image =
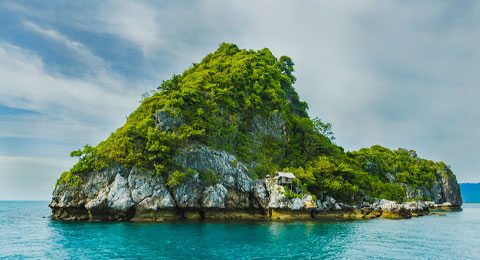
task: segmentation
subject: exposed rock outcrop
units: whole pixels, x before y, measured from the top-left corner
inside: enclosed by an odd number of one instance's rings
[[[252,180],[248,175],[248,167],[237,161],[236,157],[226,152],[213,150],[205,146],[191,145],[174,159],[180,165],[198,172],[176,187],[168,187],[161,176],[156,176],[150,171],[134,167],[130,169],[115,165],[100,172],[92,172],[83,176],[83,182],[76,187],[63,183],[57,184],[50,206],[54,212],[53,217],[59,219],[84,220],[115,220],[158,221],[178,219],[231,218],[309,219],[318,215],[333,216],[343,216],[347,218],[373,218],[377,217],[394,218],[407,218],[427,214],[430,208],[442,208],[461,205],[461,198],[458,194],[458,184],[445,173],[439,181],[434,184],[430,195],[423,190],[407,191],[407,196],[432,196],[433,202],[415,201],[401,204],[396,202],[376,199],[371,203],[367,201],[355,206],[336,201],[333,197],[327,196],[314,202],[312,196],[305,194],[300,197],[288,198],[283,186],[277,184],[270,179],[262,179]],[[215,184],[202,179],[199,173],[212,170],[218,180]]]
[[[448,168],[446,167],[438,169],[437,173],[439,178],[431,182],[429,189],[426,187],[421,185],[416,188],[412,188],[412,187],[406,184],[399,184],[405,189],[406,195],[406,200],[413,200],[424,199],[433,201],[436,204],[442,204],[446,202],[450,203],[454,207],[458,207],[462,205],[462,201],[459,184],[458,184],[454,175],[450,173]]]
[[[164,109],[156,111],[156,125],[158,130],[168,132],[174,130],[174,128],[179,126],[181,123],[181,119],[178,115],[177,111],[173,109],[167,108],[168,109]]]
[[[377,199],[372,203],[372,199],[364,195],[364,202],[354,206],[337,201],[332,196],[323,196],[315,202],[310,194],[304,194],[299,190],[300,196],[287,197],[284,187],[275,183],[272,179],[261,179],[253,180],[249,177],[247,165],[239,162],[235,156],[224,151],[218,151],[202,145],[194,144],[183,149],[174,159],[175,163],[184,169],[190,169],[195,173],[179,185],[174,187],[167,186],[164,177],[155,175],[151,171],[135,167],[128,169],[120,165],[113,165],[99,172],[86,173],[82,177],[83,182],[75,186],[60,182],[56,186],[50,206],[53,212],[53,218],[77,220],[114,220],[159,221],[172,219],[233,218],[309,219],[318,215],[363,218],[382,217],[402,218],[421,215],[430,208],[436,208],[461,205],[460,190],[453,174],[449,174],[448,169],[439,169],[439,179],[431,184],[430,190],[424,187],[413,189],[404,184],[407,200],[428,197],[433,201],[424,205],[420,201],[403,204]],[[279,113],[273,113],[267,121],[254,120],[254,132],[259,136],[271,136],[275,138],[283,138],[285,121]],[[182,122],[174,110],[163,109],[156,112],[156,126],[161,131],[174,131]],[[203,179],[201,173],[210,172],[216,176],[216,183]],[[396,182],[394,174],[388,174],[388,178],[391,183]]]
[[[357,152],[348,152],[334,143],[330,124],[309,117],[307,112],[308,104],[301,101],[294,88],[293,61],[284,55],[278,59],[266,48],[259,51],[241,50],[234,44],[222,43],[217,50],[181,74],[163,82],[156,92],[149,97],[145,96],[139,107],[127,118],[127,122],[95,147],[87,146],[70,154],[79,161],[70,170],[63,173],[56,185],[51,204],[53,218],[79,220],[107,220],[160,221],[172,219],[232,218],[309,219],[319,216],[339,216],[350,215],[363,218],[384,217],[409,217],[434,207],[459,207],[462,202],[459,188],[454,175],[446,165],[419,158],[415,152],[402,149],[394,151],[376,145]],[[298,174],[300,182],[291,183],[292,177],[278,176],[278,181],[268,178],[252,179],[254,175],[262,177],[272,173],[272,169],[288,168]],[[376,197],[415,201],[403,204],[376,199]],[[425,208],[421,200],[432,200]]]

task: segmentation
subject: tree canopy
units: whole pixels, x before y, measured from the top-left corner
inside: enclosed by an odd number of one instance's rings
[[[143,95],[140,106],[127,118],[127,122],[95,147],[87,145],[82,149],[71,152],[72,156],[79,157],[79,161],[58,180],[75,186],[82,182],[82,174],[101,170],[116,163],[129,168],[135,166],[149,169],[156,174],[163,175],[171,185],[176,185],[193,173],[188,169],[182,169],[173,159],[183,148],[193,144],[199,144],[231,153],[248,166],[251,178],[258,178],[282,169],[295,173],[304,192],[317,196],[328,194],[345,201],[352,201],[362,195],[403,201],[406,193],[400,183],[429,186],[436,178],[437,168],[445,165],[411,156],[411,152],[403,150],[392,151],[379,145],[353,152],[345,152],[333,142],[335,138],[330,124],[308,116],[308,104],[302,101],[292,85],[296,82],[293,60],[286,56],[276,58],[267,48],[257,51],[239,49],[236,45],[224,43],[213,53],[209,53],[200,63],[195,63],[180,75],[174,75],[159,86],[157,90]],[[176,118],[180,123],[174,125],[172,131],[159,131],[157,119],[160,110],[169,117]],[[215,181],[215,172],[201,173],[207,179]],[[387,177],[388,172],[396,177],[395,183],[391,183]]]

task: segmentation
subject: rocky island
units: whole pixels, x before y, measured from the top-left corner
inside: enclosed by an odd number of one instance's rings
[[[267,49],[256,51],[239,49],[236,45],[223,43],[214,53],[208,54],[199,64],[195,63],[183,73],[163,82],[157,91],[144,95],[140,106],[128,117],[127,122],[95,147],[87,146],[70,154],[80,159],[70,170],[62,174],[57,182],[50,205],[54,219],[93,221],[159,221],[185,219],[311,219],[323,217],[360,218],[406,218],[428,214],[431,208],[453,208],[461,206],[460,188],[452,171],[445,163],[422,159],[412,150],[400,149],[393,151],[378,145],[346,153],[343,148],[335,144],[330,125],[308,115],[308,105],[301,101],[293,86],[295,79],[292,59],[285,56],[277,58]],[[290,185],[282,185],[274,175],[284,171],[295,176]]]

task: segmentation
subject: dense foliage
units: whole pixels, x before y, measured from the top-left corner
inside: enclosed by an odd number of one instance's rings
[[[411,157],[407,151],[399,150],[394,152],[379,146],[354,152],[345,153],[341,147],[335,145],[331,125],[316,118],[309,118],[306,103],[301,101],[293,86],[296,79],[293,75],[293,61],[284,55],[278,59],[267,49],[256,51],[239,49],[236,45],[224,43],[213,53],[207,55],[200,63],[192,65],[188,70],[165,81],[150,95],[144,95],[141,104],[127,119],[126,124],[110,135],[108,139],[93,147],[87,145],[83,149],[72,152],[79,160],[70,171],[63,174],[59,181],[75,186],[82,182],[82,174],[103,169],[116,163],[129,168],[135,166],[148,169],[167,178],[167,186],[176,186],[197,172],[187,169],[183,169],[175,163],[174,157],[185,147],[192,144],[202,144],[218,150],[224,150],[235,155],[242,162],[250,167],[249,171],[252,178],[262,177],[282,169],[294,172],[298,178],[299,185],[307,192],[317,196],[328,194],[345,201],[354,201],[365,195],[388,199],[405,200],[404,189],[396,183],[390,183],[386,174],[391,173],[395,175],[397,182],[429,187],[430,183],[435,180],[437,164],[433,162]],[[179,121],[168,131],[159,131],[158,115],[159,111]],[[211,183],[217,182],[214,171],[199,173],[202,178]],[[294,192],[289,190],[289,196],[296,196]]]

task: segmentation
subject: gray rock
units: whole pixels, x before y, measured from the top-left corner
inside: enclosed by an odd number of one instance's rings
[[[435,181],[431,182],[431,193],[430,199],[436,204],[442,204],[448,202],[452,204],[452,206],[462,206],[462,200],[459,186],[457,182],[455,177],[451,171],[446,165],[437,169],[437,173],[440,177]]]
[[[159,186],[159,189],[155,190],[151,197],[148,197],[141,201],[137,206],[137,208],[142,209],[146,209],[155,210],[173,208],[175,207],[175,204],[171,196],[164,186]]]
[[[388,172],[385,174],[387,179],[389,183],[394,183],[396,182],[396,178],[394,174]]]
[[[156,187],[156,182],[152,176],[152,174],[150,171],[146,172],[140,171],[135,167],[133,167],[128,177],[128,184],[131,189],[131,197],[134,203],[137,203],[143,200],[147,197],[152,195]]]
[[[324,204],[324,203],[319,200],[316,201],[317,210],[320,211],[324,211],[328,210]]]
[[[73,187],[66,183],[58,183],[52,195],[52,201],[49,205],[52,209],[57,208],[79,208],[84,207],[85,204],[96,197],[101,190],[111,184],[118,173],[124,176],[128,173],[125,168],[118,165],[114,165],[99,172],[93,172],[82,176],[83,183],[82,183],[77,186]]]
[[[342,210],[342,208],[340,204],[339,203],[335,203],[334,206],[334,210],[338,210],[336,211]]]
[[[415,200],[419,198],[422,199],[424,198],[423,186],[420,186],[420,188],[413,188],[409,185],[402,183],[401,186],[405,189],[406,197],[407,200]]]
[[[181,154],[173,160],[185,169],[189,168],[196,171],[201,172],[213,171],[221,184],[228,188],[232,188],[244,192],[250,192],[253,187],[253,180],[248,175],[248,170],[247,166],[237,160],[235,156],[223,151],[217,151],[204,146],[195,146],[195,145],[185,149]],[[232,161],[237,161],[237,163],[233,165]]]
[[[363,202],[362,202],[360,206],[363,208],[371,208],[371,204],[369,202],[365,201]],[[375,203],[378,204],[380,203]]]
[[[173,192],[176,204],[178,206],[182,208],[202,208],[202,201],[203,193],[205,189],[205,184],[204,186],[199,178],[199,174],[196,174],[193,178],[186,180],[186,182],[179,186],[174,189]]]
[[[430,199],[432,198],[432,194],[431,193],[426,187],[422,185],[421,187],[420,187],[423,194],[423,198]]]
[[[275,184],[272,182],[267,185],[267,189],[270,195],[269,199],[268,208],[279,209],[291,209],[292,207],[292,202],[283,194],[284,190],[282,186]]]
[[[97,209],[99,210],[107,207],[107,200],[108,192],[109,188],[105,188],[107,189],[104,189],[98,193],[97,197],[96,197],[88,202],[85,206],[87,210],[93,210]]]
[[[336,207],[338,204],[338,207],[342,210],[350,210],[354,209],[354,207],[350,205],[343,203],[336,203]]]
[[[248,168],[242,163],[237,161],[236,157],[224,151],[217,151],[204,146],[195,145],[187,148],[178,156],[174,159],[178,164],[184,168],[189,168],[198,172],[206,172],[211,171],[217,176],[218,182],[215,187],[209,188],[207,183],[199,178],[198,174],[173,190],[177,203],[179,207],[192,208],[198,208],[202,206],[224,208],[228,206],[235,208],[248,207],[250,193],[256,194],[259,204],[263,206],[267,205],[267,194],[265,188],[259,183],[254,182],[248,175]],[[220,199],[224,200],[220,202]]]
[[[268,207],[269,199],[269,194],[266,188],[266,180],[262,179],[258,179],[254,181],[253,188],[253,194],[262,208],[266,209]]]
[[[394,201],[390,201],[388,200],[382,199],[379,204],[378,207],[384,211],[391,211],[393,209],[399,208],[400,206],[401,205]]]
[[[454,206],[461,206],[462,204],[462,199],[460,191],[460,188],[455,176],[453,174],[450,169],[445,166],[444,168],[438,169],[438,173],[439,173],[441,177],[442,189],[444,196],[445,199],[444,202],[449,202]]]
[[[177,112],[173,109],[166,108],[161,110],[156,111],[156,121],[157,129],[160,131],[170,132],[171,131],[176,127],[178,127],[181,123],[181,118],[179,117]]]
[[[117,211],[121,212],[125,212],[131,208],[134,204],[130,195],[130,191],[129,189],[127,180],[118,173],[113,183],[111,184],[107,198],[107,202],[109,207]]]
[[[442,202],[442,207],[449,207],[453,206],[452,203],[448,202],[444,202],[443,204]]]
[[[292,204],[290,209],[295,210],[299,210],[304,208],[304,205],[302,199],[298,198],[293,198],[292,201],[291,205]]]
[[[204,192],[202,203],[204,208],[225,208],[225,204],[224,201],[226,196],[228,192],[226,188],[221,184],[216,184],[216,185],[208,187]]]
[[[333,208],[334,204],[333,204],[326,202],[322,202],[322,206],[320,206],[326,210],[329,210]]]
[[[301,189],[292,189],[303,196],[289,199],[285,196],[283,187],[276,184],[269,179],[260,179],[253,181],[248,174],[248,169],[246,165],[237,161],[236,157],[226,152],[214,150],[199,144],[187,147],[173,159],[180,167],[192,169],[198,173],[186,178],[184,182],[176,187],[165,187],[165,181],[162,177],[154,175],[150,171],[134,167],[130,169],[115,165],[99,172],[86,173],[80,178],[84,181],[77,186],[60,183],[55,188],[50,206],[54,212],[60,212],[57,216],[61,218],[69,214],[83,214],[82,218],[87,220],[89,216],[98,219],[129,219],[137,210],[150,217],[149,213],[144,211],[176,208],[189,210],[210,208],[215,209],[278,209],[301,210],[308,208],[313,208],[319,211],[336,210],[352,210],[356,208],[340,202],[329,196],[320,196],[320,200],[314,202],[312,196],[307,194],[302,194]],[[366,201],[357,206],[362,209],[371,208],[363,211],[368,212],[373,209],[375,214],[391,212],[390,217],[408,217],[413,212],[420,212],[427,211],[431,207],[459,206],[462,202],[458,185],[454,176],[448,168],[444,167],[438,170],[439,179],[431,184],[429,189],[420,185],[415,189],[404,184],[407,199],[427,196],[431,198],[432,202],[413,201],[401,204],[396,202],[362,196]],[[210,171],[217,176],[218,183],[210,183],[206,180],[201,178],[199,173]],[[257,125],[269,134],[277,134],[281,133],[279,129],[268,129],[267,124],[262,125]],[[394,176],[386,175],[390,182],[394,182]],[[276,122],[281,125],[281,120],[277,118]],[[177,124],[173,121],[170,128]],[[72,209],[70,213],[64,209]],[[170,122],[164,120],[160,122]]]
[[[333,197],[327,196],[325,197],[325,201],[326,203],[328,208],[333,208],[336,202],[336,201]]]

